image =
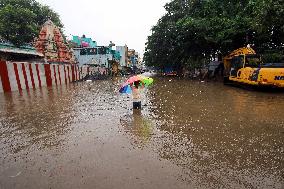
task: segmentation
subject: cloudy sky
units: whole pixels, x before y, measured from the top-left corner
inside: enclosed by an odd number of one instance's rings
[[[145,43],[148,35],[150,35],[151,27],[156,24],[159,18],[165,13],[164,5],[171,0],[36,0],[39,2],[49,6],[60,15],[60,17],[63,23],[66,36],[70,37],[73,35],[77,35],[81,36],[83,34],[97,41],[99,45],[108,45],[109,41],[113,41],[116,45],[123,45],[127,44],[129,48],[135,49],[142,54],[145,47]]]

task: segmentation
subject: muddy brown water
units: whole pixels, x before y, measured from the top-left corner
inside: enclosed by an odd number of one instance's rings
[[[122,95],[118,93],[119,85],[123,82],[123,78],[117,78],[113,80],[77,83],[66,86],[10,93],[0,95],[0,188],[136,188],[284,188],[284,94],[250,91],[213,82],[192,81],[174,78],[155,78],[154,85],[144,91],[142,105],[144,109],[140,112],[133,112],[129,95]]]

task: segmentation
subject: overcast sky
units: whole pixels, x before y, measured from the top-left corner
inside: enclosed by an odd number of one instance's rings
[[[108,45],[109,41],[113,41],[117,46],[121,46],[127,44],[129,48],[135,49],[137,51],[142,54],[144,50],[147,37],[150,33],[151,27],[155,25],[160,17],[165,14],[164,5],[171,0],[36,0],[39,2],[50,7],[59,14],[64,26],[66,36],[77,35],[81,36],[83,34],[97,41],[98,45]]]

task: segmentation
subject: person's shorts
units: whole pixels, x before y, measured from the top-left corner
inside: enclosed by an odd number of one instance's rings
[[[133,102],[133,109],[141,109],[141,101],[139,102]]]

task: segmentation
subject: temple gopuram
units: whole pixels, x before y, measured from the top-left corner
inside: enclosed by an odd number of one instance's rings
[[[34,45],[37,51],[43,54],[47,62],[66,63],[72,64],[76,64],[77,63],[74,55],[72,50],[64,43],[64,40],[62,35],[58,27],[50,20],[48,20],[43,26],[39,34],[39,38],[36,39]]]

